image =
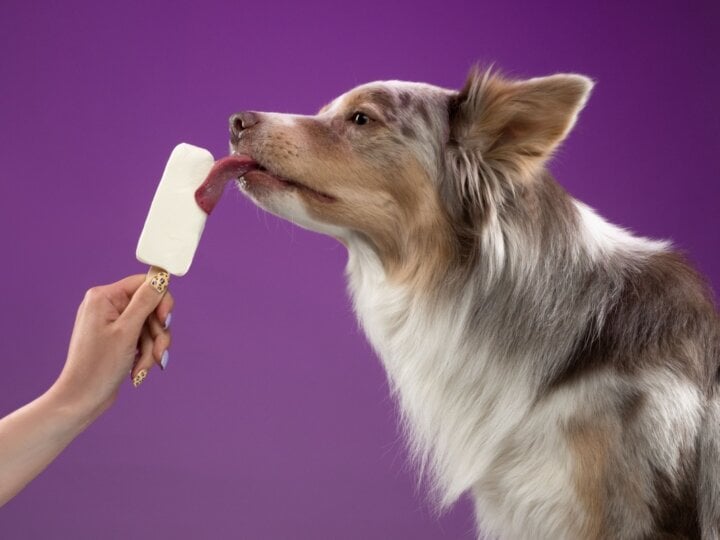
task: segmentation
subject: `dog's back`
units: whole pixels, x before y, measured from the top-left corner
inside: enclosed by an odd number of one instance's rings
[[[571,425],[568,439],[578,455],[578,492],[587,494],[587,507],[598,513],[593,521],[598,531],[588,537],[617,538],[718,538],[720,522],[720,401],[718,373],[720,362],[720,326],[710,291],[703,280],[678,254],[670,250],[639,257],[628,254],[604,263],[607,272],[616,272],[618,281],[607,292],[606,300],[597,302],[596,314],[560,371],[553,376],[549,388],[556,389],[564,385],[579,386],[597,371],[608,370],[617,381],[625,381],[628,385],[615,410],[596,411],[594,415]],[[604,474],[598,478],[588,478],[587,470],[603,461]]]
[[[720,402],[718,372],[720,364],[720,322],[707,284],[680,255],[666,244],[637,238],[606,222],[586,206],[570,198],[547,173],[504,215],[503,229],[508,250],[517,254],[510,266],[531,268],[523,278],[511,268],[491,287],[478,294],[478,304],[493,307],[475,320],[474,329],[494,327],[493,318],[502,321],[501,328],[486,333],[486,339],[511,339],[519,342],[506,350],[501,371],[516,374],[504,378],[516,381],[524,367],[513,366],[513,358],[531,359],[533,400],[516,419],[507,410],[501,414],[513,427],[506,432],[495,430],[503,441],[473,485],[480,525],[504,538],[717,538],[720,531]]]

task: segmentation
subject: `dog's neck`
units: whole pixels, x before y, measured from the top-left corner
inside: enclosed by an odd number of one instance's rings
[[[499,444],[527,419],[544,382],[541,376],[566,360],[577,338],[598,309],[593,302],[576,306],[573,292],[583,286],[586,275],[577,268],[582,264],[586,271],[605,272],[617,253],[650,253],[665,246],[635,238],[602,220],[584,205],[577,205],[571,220],[574,233],[554,236],[565,243],[551,251],[542,249],[542,237],[500,230],[488,232],[485,254],[494,252],[492,242],[501,242],[505,265],[490,285],[484,265],[464,284],[428,292],[391,279],[373,247],[358,236],[346,242],[349,253],[347,268],[348,285],[358,319],[387,371],[389,382],[399,402],[413,456],[422,470],[428,465],[442,505],[449,505],[485,475],[502,450]],[[557,277],[574,275],[577,283]],[[556,313],[573,313],[573,317],[557,317]],[[513,238],[522,238],[523,244],[512,245]]]
[[[386,369],[391,389],[398,399],[413,458],[423,473],[427,467],[442,506],[451,505],[491,461],[492,445],[481,448],[481,441],[487,439],[492,430],[506,431],[514,416],[521,417],[526,406],[514,402],[513,396],[528,395],[523,378],[496,369],[495,363],[486,361],[493,353],[490,343],[468,342],[466,338],[467,318],[472,312],[472,296],[448,298],[443,302],[432,301],[415,287],[399,284],[390,279],[376,253],[368,244],[359,239],[348,243],[349,257],[347,268],[348,285],[356,314],[366,334]],[[466,413],[473,409],[489,411],[482,430],[476,428],[477,417]],[[468,391],[467,385],[479,380],[487,382]],[[479,455],[487,451],[487,459]],[[471,441],[469,446],[462,441]]]

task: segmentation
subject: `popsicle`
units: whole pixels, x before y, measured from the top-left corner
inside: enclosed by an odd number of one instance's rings
[[[139,261],[164,270],[173,275],[180,276],[185,275],[191,264],[206,222],[207,213],[200,208],[195,201],[194,194],[197,188],[206,178],[214,163],[214,158],[210,152],[202,148],[185,143],[181,143],[174,148],[169,158],[153,199],[136,250],[136,256]]]
[[[170,156],[150,207],[136,250],[136,256],[139,261],[177,276],[185,275],[190,267],[208,216],[219,200],[227,181],[240,176],[258,165],[247,155],[233,155],[215,162],[211,153],[205,149],[184,142],[175,147]]]

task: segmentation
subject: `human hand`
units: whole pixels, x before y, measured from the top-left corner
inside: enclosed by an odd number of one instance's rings
[[[89,289],[79,307],[64,369],[51,390],[55,397],[76,407],[91,420],[108,408],[114,401],[123,378],[129,374],[136,386],[140,384],[155,362],[164,369],[170,344],[169,317],[174,303],[171,295],[161,285],[162,292],[152,286],[150,281],[153,276],[134,275],[108,285],[100,286]]]
[[[171,333],[166,329],[174,299],[166,291],[168,275],[152,267],[149,279],[141,275],[131,276],[112,284],[90,289],[79,307],[64,369],[55,384],[46,393],[0,420],[0,508],[34,478],[80,433],[113,402],[123,379],[129,372],[138,385],[154,363],[166,364]]]

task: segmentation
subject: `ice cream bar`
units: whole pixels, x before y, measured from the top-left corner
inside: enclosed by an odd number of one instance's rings
[[[169,273],[178,276],[184,275],[190,267],[208,215],[196,202],[195,192],[206,180],[214,164],[214,158],[208,150],[182,142],[175,147],[170,156],[150,207],[136,250],[136,257],[141,262],[164,269]]]

